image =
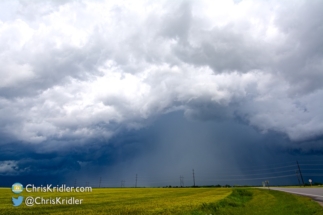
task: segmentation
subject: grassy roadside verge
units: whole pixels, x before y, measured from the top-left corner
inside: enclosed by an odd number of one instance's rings
[[[318,203],[307,197],[299,196],[287,193],[271,190],[267,190],[247,188],[247,189],[241,188],[243,189],[234,189],[232,193],[226,198],[215,203],[206,203],[202,204],[199,208],[191,213],[192,215],[219,214],[219,215],[224,214],[228,215],[232,214],[237,215],[251,215],[255,214],[267,215],[265,214],[272,215],[272,214],[279,215],[284,215],[288,214],[291,215],[295,214],[310,215],[323,215],[323,207],[318,204]]]

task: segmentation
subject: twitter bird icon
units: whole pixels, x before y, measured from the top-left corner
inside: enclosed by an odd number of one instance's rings
[[[12,198],[13,206],[17,206],[21,205],[21,204],[23,201],[23,196],[19,196],[17,199],[13,197]]]

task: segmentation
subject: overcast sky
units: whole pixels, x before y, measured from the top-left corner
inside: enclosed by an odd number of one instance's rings
[[[94,1],[86,0],[80,1],[2,0],[0,4],[0,171],[3,184],[12,184],[15,180],[26,181],[54,179],[61,182],[90,181],[95,185],[100,177],[109,186],[119,185],[121,180],[127,180],[126,185],[133,186],[136,172],[141,186],[161,186],[179,183],[179,176],[184,175],[188,186],[192,184],[192,169],[195,169],[198,184],[239,183],[247,184],[252,180],[238,181],[242,179],[272,177],[278,183],[297,183],[296,177],[281,177],[295,173],[295,160],[312,164],[322,162],[323,144],[323,0],[300,1],[271,1],[247,0],[209,1],[205,0],[169,1]],[[317,165],[315,174],[323,174],[322,166]],[[262,174],[246,171],[262,169],[268,170]],[[270,164],[274,168],[292,165],[286,169],[269,169]],[[323,178],[309,175],[316,180]]]

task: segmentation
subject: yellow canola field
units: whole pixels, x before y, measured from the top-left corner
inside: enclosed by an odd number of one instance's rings
[[[20,194],[15,194],[8,188],[2,188],[0,191],[0,214],[84,214],[88,215],[95,214],[111,214],[115,215],[122,214],[186,214],[198,207],[204,203],[216,202],[226,197],[231,194],[232,189],[228,188],[93,188],[92,192],[86,193],[47,193],[42,192],[30,193],[24,191]],[[19,196],[23,196],[25,201],[26,197],[41,197],[36,201],[41,202],[42,197],[43,204],[31,206],[26,206],[24,202],[19,206],[14,208],[11,197],[17,198]],[[82,199],[81,204],[59,204],[63,201],[71,203],[76,202],[76,199]],[[59,197],[59,201],[55,200]],[[44,203],[48,199],[46,204]]]

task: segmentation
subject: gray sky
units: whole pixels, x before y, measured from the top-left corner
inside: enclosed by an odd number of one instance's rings
[[[184,168],[191,171],[194,162],[214,153],[222,147],[224,151],[210,161],[227,163],[236,170],[252,154],[258,153],[253,162],[266,158],[268,162],[280,157],[284,160],[296,160],[292,155],[312,157],[322,152],[323,142],[323,28],[322,1],[194,1],[23,1],[8,1],[0,1],[0,129],[2,153],[0,157],[0,175],[13,176],[39,174],[30,166],[36,166],[40,163],[52,163],[56,167],[43,166],[44,171],[53,174],[68,174],[58,170],[62,162],[68,163],[68,171],[86,171],[87,164],[96,170],[107,169],[113,171],[124,169],[133,175],[137,165],[147,166],[141,171],[154,176],[156,168],[169,175],[174,175]],[[206,173],[217,167],[206,160],[197,165]],[[172,127],[175,118],[180,122],[178,126]],[[233,132],[240,138],[228,138]],[[187,152],[176,155],[183,147]],[[195,159],[191,160],[192,152],[197,152]],[[18,146],[26,151],[20,151],[12,146]],[[13,156],[14,152],[19,152],[21,156]],[[174,134],[168,130],[173,127]],[[103,161],[98,165],[95,160]],[[238,154],[243,149],[243,156]]]

